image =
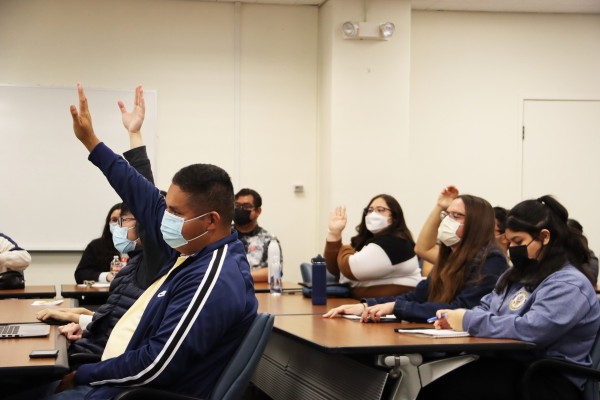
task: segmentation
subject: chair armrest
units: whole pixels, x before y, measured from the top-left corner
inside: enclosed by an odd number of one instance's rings
[[[199,400],[196,398],[178,394],[168,391],[144,387],[139,387],[137,388],[132,388],[128,389],[114,397],[114,400],[163,400],[167,399],[172,400]]]
[[[80,365],[92,363],[96,363],[101,361],[101,356],[96,354],[88,353],[75,353],[70,355],[68,359],[71,370],[77,369]]]
[[[525,378],[529,379],[532,375],[544,370],[550,369],[581,376],[591,379],[600,380],[600,371],[591,367],[586,367],[566,361],[555,359],[544,359],[533,362],[527,369],[525,373]]]
[[[533,362],[525,371],[522,381],[522,396],[523,400],[530,400],[530,383],[535,375],[550,370],[558,371],[583,377],[591,380],[600,381],[600,370],[590,367],[586,367],[563,360],[553,359],[543,359]]]

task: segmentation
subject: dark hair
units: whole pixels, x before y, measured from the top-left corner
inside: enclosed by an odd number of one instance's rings
[[[524,270],[513,268],[500,278],[495,289],[500,292],[510,284],[517,281],[531,291],[535,289],[546,277],[562,268],[568,261],[578,269],[594,284],[592,277],[581,267],[589,262],[589,251],[586,242],[581,233],[567,225],[568,215],[566,208],[550,195],[546,195],[534,200],[526,200],[518,204],[510,210],[506,224],[507,229],[516,232],[527,232],[534,240],[539,238],[541,232],[544,228],[550,232],[549,242],[542,246],[538,259],[538,266],[534,268],[528,268]]]
[[[494,207],[493,208],[496,222],[498,226],[498,228],[501,234],[504,234],[506,227],[506,219],[508,214],[508,210],[502,207],[498,206]]]
[[[231,225],[233,213],[233,188],[231,180],[226,171],[219,167],[211,164],[194,164],[183,168],[176,173],[171,181],[190,196],[190,206],[200,214],[211,211],[215,211],[220,214],[222,227]]]
[[[109,227],[111,216],[111,215],[114,211],[118,209],[120,210],[122,207],[122,203],[117,203],[111,207],[105,219],[105,222],[101,238],[105,241],[111,244],[109,245],[114,248],[113,246],[112,235],[110,231],[110,225]]]
[[[236,200],[241,196],[252,196],[253,198],[253,206],[256,208],[260,208],[262,205],[262,199],[258,192],[252,189],[248,188],[243,188],[235,194],[235,200]]]
[[[376,199],[380,198],[384,200],[391,211],[392,222],[387,228],[378,234],[391,233],[396,236],[409,241],[413,247],[414,245],[414,241],[411,233],[406,224],[402,208],[397,200],[393,196],[386,194],[381,194],[374,196],[368,203],[369,207]],[[365,221],[366,213],[363,212],[360,224],[356,227],[357,235],[351,238],[351,245],[356,251],[360,251],[375,235],[367,229]]]
[[[431,272],[429,276],[430,282],[428,301],[433,302],[450,302],[461,289],[469,275],[476,269],[480,272],[488,254],[498,248],[494,233],[495,218],[492,206],[485,199],[470,195],[461,195],[456,198],[461,199],[465,207],[465,218],[462,238],[453,251],[450,247],[443,244],[439,245],[438,265]],[[483,277],[480,273],[476,275],[475,283],[479,282]]]
[[[567,226],[570,228],[575,230],[581,234],[583,234],[583,228],[582,226],[577,220],[569,218],[568,220],[567,218]]]
[[[121,208],[121,214],[128,213],[132,213],[131,209],[129,207],[126,203],[122,203]]]

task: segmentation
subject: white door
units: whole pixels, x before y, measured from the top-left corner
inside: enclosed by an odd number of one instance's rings
[[[553,194],[567,208],[570,217],[580,222],[589,241],[590,248],[598,255],[600,250],[600,100],[525,100],[523,118],[524,127],[522,181],[522,199],[535,198],[545,194]]]

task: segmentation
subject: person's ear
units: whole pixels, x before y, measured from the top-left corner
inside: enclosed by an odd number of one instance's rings
[[[221,219],[220,215],[218,212],[214,211],[208,215],[209,223],[207,227],[207,230],[216,230],[219,226]]]
[[[549,243],[551,235],[549,230],[545,229],[542,229],[540,233],[539,238],[543,245],[547,245]]]
[[[257,216],[257,218],[259,217],[262,211],[262,208],[260,207],[256,208],[255,207],[255,212]]]

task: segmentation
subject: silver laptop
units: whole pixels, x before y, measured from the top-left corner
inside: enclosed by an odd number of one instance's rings
[[[41,337],[48,336],[50,332],[50,326],[46,324],[31,323],[33,324],[4,324],[0,325],[0,339],[5,338],[14,338],[37,337]]]

